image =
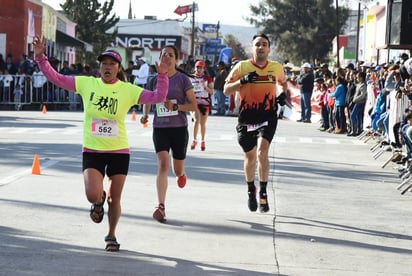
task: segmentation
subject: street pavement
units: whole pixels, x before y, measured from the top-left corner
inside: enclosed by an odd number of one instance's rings
[[[270,213],[250,213],[247,207],[247,190],[243,174],[243,155],[236,141],[236,117],[211,116],[208,121],[206,151],[188,150],[186,165],[188,181],[184,189],[177,188],[174,176],[170,173],[166,207],[168,222],[162,225],[151,218],[157,202],[155,184],[157,165],[151,138],[152,127],[144,128],[130,115],[126,118],[132,152],[129,172],[122,198],[122,215],[116,232],[121,249],[118,253],[105,252],[103,240],[107,230],[107,215],[101,224],[94,224],[89,217],[90,205],[85,198],[81,166],[82,112],[48,111],[45,115],[38,111],[1,111],[0,116],[0,237],[2,245],[0,251],[0,275],[257,275],[411,275],[409,266],[412,255],[411,193],[402,194],[396,188],[400,182],[393,162],[381,168],[390,153],[385,153],[375,160],[370,149],[374,141],[365,142],[354,137],[320,132],[318,123],[304,124],[289,120],[281,120],[270,151],[271,168],[268,194],[270,201]],[[36,153],[40,158],[41,175],[32,174],[31,167]]]

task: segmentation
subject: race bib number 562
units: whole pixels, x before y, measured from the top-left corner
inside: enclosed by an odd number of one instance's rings
[[[103,119],[99,119],[93,118],[92,121],[91,130],[91,134],[94,136],[111,138],[119,136],[118,135],[118,129],[117,124],[115,120]]]

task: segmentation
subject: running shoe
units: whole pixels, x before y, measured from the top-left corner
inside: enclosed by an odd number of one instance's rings
[[[185,187],[187,178],[185,174],[182,175],[177,177],[176,178],[177,184],[179,188],[183,188]]]
[[[257,209],[256,191],[256,187],[253,192],[249,191],[248,194],[249,199],[248,200],[248,207],[251,212],[255,212]]]
[[[159,222],[161,223],[165,223],[166,221],[166,217],[164,204],[159,204],[155,209],[155,211],[153,213],[153,218]]]
[[[265,193],[260,193],[259,198],[260,196],[260,200],[259,202],[260,204],[259,209],[261,213],[265,213],[269,211],[269,205],[267,199],[267,194]]]
[[[197,144],[197,141],[195,140],[194,139],[191,145],[191,150],[194,150]]]
[[[203,140],[201,143],[201,151],[205,151],[206,145],[205,147],[205,143]]]

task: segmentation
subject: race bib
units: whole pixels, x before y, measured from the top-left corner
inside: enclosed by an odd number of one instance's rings
[[[118,136],[118,128],[117,124],[115,120],[105,119],[98,119],[94,118],[92,119],[91,130],[91,135],[100,137],[113,138]]]
[[[265,126],[268,126],[268,121],[266,121],[260,124],[248,124],[247,126],[247,130],[248,132],[257,130],[258,129]]]
[[[174,116],[178,115],[178,110],[175,111],[167,109],[164,105],[163,103],[159,103],[157,104],[156,105],[156,112],[158,117]],[[177,101],[178,100],[174,99],[170,101],[177,104]]]
[[[208,92],[206,91],[205,90],[204,86],[206,85],[207,87],[207,82],[206,82],[203,80],[197,80],[193,83],[193,87],[195,95],[198,98],[204,98],[208,97]]]
[[[203,91],[203,84],[199,83],[201,82],[196,82],[194,83],[193,84],[193,89],[195,93],[198,93]]]

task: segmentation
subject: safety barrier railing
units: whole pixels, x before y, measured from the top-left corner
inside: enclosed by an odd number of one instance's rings
[[[393,128],[395,124],[401,122],[403,118],[403,112],[408,105],[409,107],[409,100],[406,95],[396,100],[394,96],[390,100],[389,121],[390,123],[388,128],[391,133],[390,134],[372,130],[372,128],[364,130],[362,134],[358,136],[358,139],[362,140],[366,143],[371,143],[370,151],[373,153],[373,157],[375,160],[387,153],[391,153],[381,166],[384,169],[389,163],[394,162],[396,163],[406,157],[405,150],[405,145],[402,145],[400,149],[398,144],[397,147],[394,140],[396,140],[394,136],[399,134],[393,132]],[[399,165],[397,173],[401,183],[396,187],[401,193],[403,195],[407,192],[412,190],[412,162],[406,162],[404,165]],[[384,135],[390,135],[389,143],[387,140],[388,137]]]
[[[63,89],[44,79],[42,80],[38,78],[45,78],[41,75],[0,75],[0,104],[9,104],[14,105],[19,104],[23,105],[28,104],[42,104],[47,103],[62,104],[66,104],[75,106],[81,104],[80,96],[76,94]],[[20,88],[22,92],[20,96],[15,92]]]

